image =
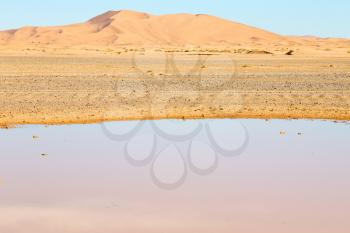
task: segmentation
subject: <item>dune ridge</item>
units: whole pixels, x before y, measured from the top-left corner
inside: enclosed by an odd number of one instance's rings
[[[272,43],[284,41],[288,41],[288,39],[280,35],[239,23],[230,21],[213,16],[202,14],[176,14],[162,15],[158,16],[144,13],[126,10],[110,11],[93,18],[83,23],[62,26],[42,27],[25,27],[13,30],[9,30],[0,32],[0,44],[37,44],[80,45],[78,44],[103,46],[114,45],[168,45],[172,46],[195,45],[238,45],[244,43]]]

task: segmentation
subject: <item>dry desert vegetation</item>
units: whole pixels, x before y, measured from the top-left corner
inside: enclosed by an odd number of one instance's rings
[[[0,32],[0,125],[4,127],[20,124],[49,124],[86,123],[110,120],[175,118],[181,119],[198,118],[298,118],[350,120],[350,41],[345,39],[325,39],[313,37],[287,37],[212,16],[183,14],[157,16],[129,11],[111,11],[80,24],[57,27],[30,27]]]

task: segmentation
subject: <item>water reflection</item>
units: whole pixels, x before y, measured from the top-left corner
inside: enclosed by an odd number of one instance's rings
[[[207,175],[215,171],[219,160],[218,156],[234,156],[242,154],[248,145],[249,139],[249,135],[245,126],[237,120],[188,120],[184,121],[180,120],[161,120],[157,121],[145,121],[123,122],[104,123],[101,125],[103,133],[110,139],[117,142],[124,142],[125,146],[125,155],[130,164],[137,166],[146,166],[150,164],[150,170],[151,176],[154,182],[158,187],[166,189],[174,189],[179,187],[185,182],[188,171],[188,169],[197,174]]]
[[[101,125],[39,126],[28,126],[7,130],[0,130],[0,232],[34,232],[38,233],[57,232],[73,233],[84,232],[90,233],[139,232],[245,232],[256,233],[268,231],[273,233],[316,232],[324,233],[349,232],[348,214],[350,210],[350,146],[349,142],[350,128],[348,124],[319,121],[206,120],[202,121],[187,121],[180,127],[181,121],[157,122],[128,122],[109,123],[103,126],[108,129],[108,135],[101,129]],[[161,129],[162,133],[158,134],[155,128]],[[162,137],[166,134],[177,138]],[[245,140],[246,132],[249,139]]]

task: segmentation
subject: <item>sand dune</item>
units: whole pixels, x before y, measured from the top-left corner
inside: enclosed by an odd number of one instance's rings
[[[350,40],[335,38],[320,38],[312,36],[284,36],[239,23],[204,14],[171,14],[158,16],[134,11],[120,10],[122,11],[109,11],[82,23],[63,26],[43,27],[35,27],[29,26],[7,31],[0,31],[0,48],[2,52],[9,50],[12,54],[16,51],[46,51],[46,48],[58,48],[68,50],[74,48],[84,52],[87,47],[97,48],[126,47],[185,47],[196,47],[233,48],[256,49],[260,51],[269,51],[265,54],[284,54],[292,49],[298,54],[310,54],[318,56],[348,56],[350,52]]]
[[[282,36],[276,34],[242,24],[226,20],[213,16],[201,14],[194,15],[190,14],[174,14],[157,16],[144,13],[124,11],[110,11],[91,19],[84,23],[63,26],[49,27],[25,27],[15,30],[11,30],[0,32],[0,44],[40,44],[77,45],[81,44],[88,45],[169,45],[175,46],[182,45],[238,45],[244,43],[270,43],[288,40]]]

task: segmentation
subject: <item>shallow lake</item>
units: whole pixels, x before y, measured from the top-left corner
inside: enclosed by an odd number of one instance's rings
[[[349,214],[350,210],[350,126],[347,122],[337,123],[326,121],[294,120],[163,120],[159,121],[112,122],[100,124],[55,126],[26,126],[0,131],[0,232],[12,233],[31,232],[39,233],[58,232],[72,233],[159,232],[262,232],[294,232],[341,233],[350,232]]]

